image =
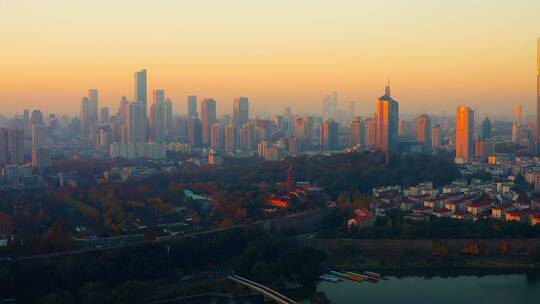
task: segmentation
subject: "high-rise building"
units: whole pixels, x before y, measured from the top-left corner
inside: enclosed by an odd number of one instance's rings
[[[485,117],[485,118],[481,125],[481,132],[480,136],[482,140],[490,139],[491,137],[492,129],[492,125],[488,117]]]
[[[515,143],[520,143],[521,141],[521,125],[516,122],[514,122],[512,126],[512,142]]]
[[[362,147],[365,146],[364,140],[365,136],[364,135],[364,125],[361,119],[361,117],[355,117],[352,121],[350,127],[350,137],[349,142],[351,147],[360,146]]]
[[[474,114],[473,110],[468,107],[464,106],[460,106],[457,108],[456,119],[456,154],[455,163],[467,163],[471,160],[474,149]]]
[[[295,137],[303,142],[303,146],[306,150],[310,150],[311,148],[313,137],[313,117],[309,116],[299,116],[295,118],[294,133]]]
[[[429,116],[424,114],[423,114],[418,117],[416,121],[417,127],[417,141],[422,144],[424,148],[424,152],[428,152],[430,151],[432,146],[431,141],[431,120]]]
[[[377,129],[376,133],[377,139],[377,148],[382,150],[383,152],[396,151],[398,146],[398,134],[399,112],[399,107],[398,102],[391,98],[390,85],[388,85],[385,90],[385,94],[377,100],[376,109],[376,125]]]
[[[249,102],[247,97],[239,97],[234,100],[233,105],[233,121],[237,126],[241,126],[248,122],[249,118]]]
[[[219,152],[224,152],[225,150],[225,128],[223,124],[219,122],[217,122],[212,125],[211,130],[211,141],[210,146],[214,151]]]
[[[110,112],[108,107],[102,107],[100,110],[100,123],[103,124],[108,124],[110,119]]]
[[[201,114],[202,136],[202,145],[210,145],[210,135],[211,127],[216,120],[216,101],[212,98],[205,98],[201,103]]]
[[[47,130],[47,126],[43,124],[33,124],[32,127],[32,146],[42,146],[46,145]]]
[[[201,121],[196,117],[191,116],[189,117],[188,118],[188,142],[192,148],[200,148],[202,145],[202,128]]]
[[[146,107],[147,103],[147,72],[146,68],[141,70],[134,73],[134,102],[140,102],[144,104]],[[146,113],[146,108],[145,111]]]
[[[47,169],[51,167],[51,159],[50,155],[49,150],[48,148],[38,146],[34,146],[32,149],[32,167],[37,171],[41,173]]]
[[[331,119],[326,119],[322,125],[321,132],[321,145],[323,150],[329,151],[333,151],[338,150],[339,146],[339,125],[335,121]]]
[[[231,153],[235,153],[238,148],[239,144],[239,140],[238,129],[235,124],[229,124],[226,126],[225,135],[225,148],[226,152]]]
[[[121,119],[121,122],[125,122],[127,120],[127,116],[129,104],[129,102],[125,96],[124,95],[121,99],[119,109],[119,115]]]
[[[188,95],[187,100],[188,116],[194,117],[198,117],[197,106],[197,96],[189,96]]]
[[[153,143],[161,143],[165,142],[166,128],[166,115],[165,94],[165,90],[153,90],[153,100],[152,104],[150,108],[150,137]]]
[[[442,133],[441,127],[438,123],[436,126],[432,127],[431,132],[431,137],[432,149],[434,149],[440,147],[442,143],[442,138],[441,131]]]
[[[39,110],[33,110],[31,114],[31,124],[42,124],[46,123],[44,121],[42,112]]]
[[[337,119],[338,113],[338,96],[337,92],[332,92],[329,94],[324,96],[323,99],[323,119],[329,119],[327,118]]]
[[[173,109],[172,100],[168,97],[165,101],[165,125],[166,135],[167,139],[170,139],[172,135],[173,115]]]
[[[146,122],[145,109],[146,105],[141,102],[130,102],[127,108],[127,114],[126,120],[124,126],[124,142],[131,143],[147,143],[147,133]]]
[[[8,129],[2,128],[0,128],[0,168],[9,163],[8,160]]]

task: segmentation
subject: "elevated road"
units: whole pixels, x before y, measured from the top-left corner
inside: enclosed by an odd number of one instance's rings
[[[268,287],[245,278],[238,275],[228,275],[227,278],[237,283],[245,286],[261,294],[266,298],[274,301],[281,304],[292,304],[297,302],[279,293]]]

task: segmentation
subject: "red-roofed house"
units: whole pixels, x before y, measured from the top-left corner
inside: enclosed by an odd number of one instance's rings
[[[354,227],[365,228],[363,227],[373,226],[375,223],[376,218],[375,215],[365,208],[359,208],[354,211],[355,215],[356,216],[350,219],[349,219],[347,223],[348,227],[349,230]]]
[[[467,211],[471,212],[474,215],[478,215],[487,211],[491,210],[492,202],[490,199],[485,199],[476,203],[472,203],[467,207]]]
[[[457,211],[453,213],[451,217],[455,219],[464,220],[468,220],[472,219],[473,216],[471,212],[465,211]]]
[[[435,209],[433,212],[434,215],[438,217],[450,217],[452,215],[452,211],[448,209],[444,208],[440,208],[442,209]]]
[[[412,199],[406,199],[402,201],[400,205],[400,209],[404,211],[408,211],[412,210],[417,207],[419,207],[421,203]]]

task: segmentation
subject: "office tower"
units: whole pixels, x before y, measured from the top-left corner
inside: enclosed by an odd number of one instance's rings
[[[492,129],[492,125],[488,117],[486,117],[482,123],[481,126],[481,133],[480,135],[481,139],[485,140],[486,139],[490,139],[491,137]]]
[[[540,154],[540,38],[538,38],[537,41],[537,108],[536,129],[536,138],[537,150],[537,154]]]
[[[364,123],[365,127],[366,128],[365,133],[367,136],[366,145],[371,149],[375,147],[376,147],[377,141],[377,121],[374,114],[374,117],[366,119],[366,122]]]
[[[192,148],[201,148],[202,146],[202,128],[201,121],[196,117],[191,116],[189,117],[188,118],[188,142]]]
[[[350,135],[349,142],[351,147],[359,146],[363,147],[364,145],[363,141],[364,139],[364,125],[361,119],[361,117],[355,117],[352,121],[350,125]]]
[[[89,89],[88,98],[88,103],[89,101],[88,108],[88,112],[87,114],[89,119],[91,123],[97,123],[98,121],[98,105],[99,107],[98,90],[96,89]]]
[[[432,127],[431,132],[431,137],[432,149],[434,149],[440,147],[442,143],[441,127],[438,123],[436,126]]]
[[[51,166],[51,160],[49,151],[47,148],[38,146],[34,146],[32,149],[32,167],[37,171],[41,173],[50,168]]]
[[[41,111],[39,110],[33,110],[31,116],[31,123],[34,124],[44,124],[43,115]]]
[[[43,124],[35,124],[33,125],[32,126],[32,145],[35,146],[42,146],[46,145],[47,130],[47,126]]]
[[[2,128],[0,128],[0,168],[7,164],[8,164],[8,129]]]
[[[217,152],[224,152],[225,150],[225,128],[222,123],[218,122],[217,122],[212,125],[211,130],[211,141],[210,145],[211,149],[212,149]]]
[[[304,148],[307,150],[311,149],[312,142],[313,138],[313,117],[307,116],[295,117],[294,133],[297,138],[304,142]]]
[[[165,127],[166,135],[167,139],[170,139],[172,133],[173,115],[173,109],[172,100],[168,97],[165,101]]]
[[[239,144],[239,140],[238,129],[234,124],[229,124],[226,126],[225,135],[225,151],[229,153],[235,153],[238,148]]]
[[[141,70],[134,73],[134,102],[140,102],[147,106],[147,72],[146,68]],[[147,111],[145,108],[145,112]]]
[[[197,96],[189,96],[188,95],[187,100],[188,116],[194,117],[198,117],[197,106]]]
[[[24,131],[21,129],[10,129],[8,132],[8,155],[9,163],[19,165],[24,163]]]
[[[512,142],[515,143],[520,143],[521,139],[521,127],[518,123],[514,122],[512,126]]]
[[[119,114],[122,123],[126,121],[128,112],[129,102],[125,96],[124,95],[121,99],[119,109]]]
[[[338,150],[339,146],[339,125],[332,119],[328,119],[324,121],[321,130],[321,146],[323,150],[329,151],[333,151]]]
[[[166,115],[165,94],[165,90],[153,90],[153,100],[152,104],[150,108],[150,137],[153,142],[157,143],[161,143],[165,142],[166,122]]]
[[[468,163],[471,159],[473,151],[474,139],[474,112],[468,107],[464,106],[460,106],[457,108],[456,119],[456,154],[455,163]]]
[[[147,140],[147,133],[146,122],[145,109],[146,105],[141,102],[132,102],[128,104],[126,118],[124,125],[124,142],[133,143],[145,143]]]
[[[216,120],[216,101],[212,98],[205,98],[201,103],[201,114],[202,136],[202,145],[210,145],[210,130],[212,126]]]
[[[102,107],[100,110],[100,123],[103,124],[108,124],[110,121],[110,112],[108,107]]]
[[[356,109],[356,101],[352,100],[351,102],[350,100],[349,107],[349,114],[348,112],[349,117],[355,117]]]
[[[376,105],[376,125],[377,129],[376,133],[377,139],[376,147],[384,152],[396,151],[398,146],[398,137],[399,107],[398,102],[391,98],[390,85],[388,84],[385,90],[385,94],[378,99]]]
[[[174,116],[173,119],[172,133],[171,135],[173,140],[180,143],[188,143],[188,117],[186,116]]]
[[[429,152],[431,149],[432,144],[431,143],[431,121],[430,117],[424,114],[423,114],[418,117],[416,121],[417,127],[417,141],[422,144],[424,148],[424,152]]]
[[[234,100],[233,105],[233,121],[237,126],[241,126],[248,122],[249,118],[249,102],[247,97],[239,97]]]

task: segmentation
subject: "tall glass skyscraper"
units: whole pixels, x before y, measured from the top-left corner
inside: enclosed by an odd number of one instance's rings
[[[399,113],[399,107],[398,102],[391,98],[390,88],[389,84],[385,90],[385,94],[377,100],[376,109],[376,146],[384,152],[393,151],[397,151],[398,147],[398,135]]]
[[[456,114],[456,154],[455,163],[468,163],[472,157],[474,142],[473,135],[474,137],[474,112],[469,107],[463,106],[458,106]]]
[[[233,105],[233,119],[234,123],[238,126],[241,126],[248,122],[249,118],[249,102],[247,97],[239,97],[234,100]]]

